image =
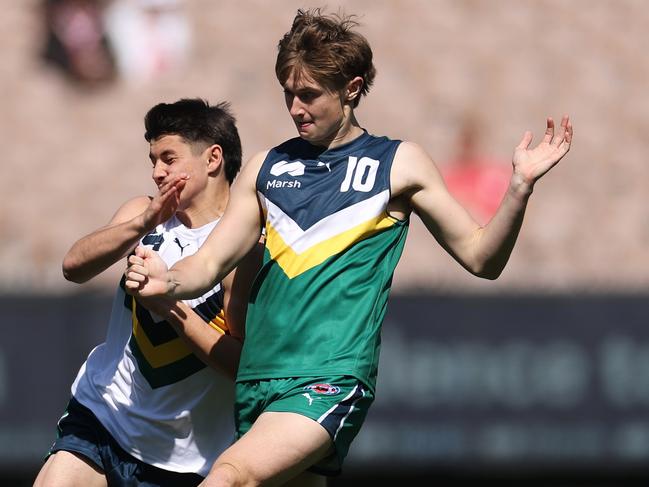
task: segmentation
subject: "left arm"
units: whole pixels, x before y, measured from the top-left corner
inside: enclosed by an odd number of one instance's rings
[[[396,154],[391,177],[393,195],[406,200],[408,205],[419,215],[429,231],[436,239],[463,267],[476,276],[495,280],[501,273],[509,259],[520,230],[529,198],[537,181],[561,160],[568,151],[572,140],[573,130],[568,117],[564,116],[556,135],[553,120],[548,118],[544,139],[533,149],[529,148],[532,138],[531,132],[527,131],[514,151],[512,176],[509,187],[496,213],[488,224],[480,226],[450,194],[437,167],[421,147],[411,143],[402,143]]]
[[[225,319],[229,334],[225,334],[209,325],[184,302],[165,296],[138,298],[142,305],[165,319],[176,331],[181,338],[200,359],[209,366],[221,371],[234,380],[236,376],[245,332],[245,321],[249,291],[253,281],[261,265],[263,254],[263,243],[260,242],[222,282],[224,290],[224,307]]]
[[[225,334],[209,325],[183,301],[173,299],[166,296],[154,296],[156,297],[136,298],[141,305],[165,319],[176,331],[185,344],[207,365],[223,372],[230,378],[235,380],[242,346],[242,338]]]

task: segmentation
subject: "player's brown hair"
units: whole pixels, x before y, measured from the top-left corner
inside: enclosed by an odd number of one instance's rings
[[[362,96],[367,94],[375,78],[376,70],[373,64],[373,54],[367,39],[353,30],[358,24],[353,16],[338,14],[324,15],[319,8],[307,10],[299,9],[293,21],[291,30],[285,34],[279,42],[275,70],[279,83],[284,85],[293,72],[298,77],[306,75],[330,91],[341,91],[351,79],[357,76],[363,77],[363,84],[360,93],[353,101],[353,107],[357,106]]]

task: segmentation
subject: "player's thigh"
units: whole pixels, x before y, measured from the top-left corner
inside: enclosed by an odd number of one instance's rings
[[[244,480],[252,485],[268,482],[268,485],[279,485],[293,478],[310,466],[333,451],[333,446],[331,438],[326,430],[317,422],[299,414],[287,412],[265,412],[260,415],[247,433],[246,433],[216,460],[215,469],[222,463],[234,467]]]
[[[86,460],[82,457],[66,451],[60,451],[51,454],[41,469],[34,483],[34,487],[107,487],[107,482],[105,475],[95,466],[91,462]]]

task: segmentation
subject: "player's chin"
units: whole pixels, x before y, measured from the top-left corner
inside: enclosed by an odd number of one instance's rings
[[[303,138],[308,139],[310,135],[311,136],[313,135],[314,125],[312,122],[307,123],[303,122],[295,122],[295,125],[299,135]]]
[[[319,134],[316,133],[312,130],[298,130],[299,136],[304,140],[314,145],[319,145],[323,141],[323,137]]]

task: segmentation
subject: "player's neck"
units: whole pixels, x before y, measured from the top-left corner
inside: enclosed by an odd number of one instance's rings
[[[176,213],[177,218],[188,228],[197,228],[203,226],[220,218],[224,214],[229,196],[229,185],[225,184],[225,186],[217,189],[211,188],[207,188],[199,196],[195,197],[190,205],[183,210]]]
[[[348,143],[354,140],[363,134],[364,132],[357,121],[352,110],[348,117],[344,120],[342,125],[336,135],[328,145],[329,149],[337,147]]]

